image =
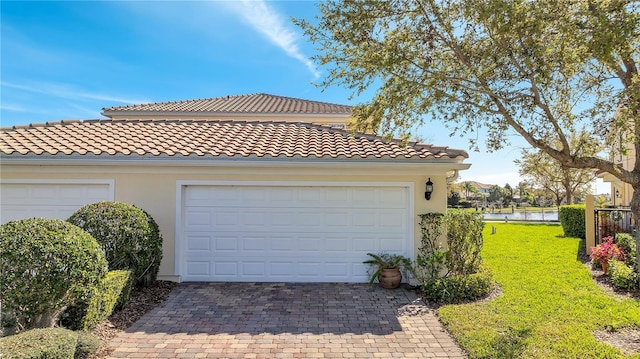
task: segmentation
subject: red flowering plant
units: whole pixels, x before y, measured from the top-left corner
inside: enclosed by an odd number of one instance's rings
[[[601,262],[607,262],[610,260],[618,260],[623,261],[625,257],[623,250],[618,247],[614,242],[614,236],[607,236],[609,237],[604,237],[599,245],[590,248],[591,251],[590,258],[597,259]]]

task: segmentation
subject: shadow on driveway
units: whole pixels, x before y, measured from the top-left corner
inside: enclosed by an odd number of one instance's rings
[[[289,358],[466,358],[465,354],[445,330],[434,314],[418,300],[416,293],[402,289],[390,290],[364,284],[218,283],[182,283],[175,288],[165,303],[147,313],[127,330],[110,341],[111,358],[253,358],[258,359]]]
[[[400,312],[405,314],[411,311],[406,306],[411,304],[404,290],[387,290],[379,287],[360,284],[346,284],[324,283],[319,284],[279,283],[182,283],[176,287],[164,304],[152,311],[131,327],[128,331],[160,332],[170,334],[182,333],[233,334],[243,333],[254,334],[268,333],[275,334],[285,333],[298,334],[306,333],[315,334],[331,333],[336,334],[367,334],[384,335],[403,330],[397,318]]]

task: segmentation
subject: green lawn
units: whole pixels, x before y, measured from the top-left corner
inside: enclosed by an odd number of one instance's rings
[[[439,316],[451,333],[472,358],[625,358],[623,352],[596,340],[591,333],[598,329],[605,328],[640,327],[640,301],[631,299],[619,299],[607,293],[594,283],[587,269],[577,258],[580,239],[563,238],[561,226],[526,224],[497,224],[487,225],[484,234],[483,259],[502,288],[503,294],[497,298],[487,302],[444,306],[439,309]],[[496,227],[498,233],[491,235],[491,225]],[[640,358],[636,355],[628,358]]]

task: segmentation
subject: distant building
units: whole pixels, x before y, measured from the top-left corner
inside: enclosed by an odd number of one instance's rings
[[[630,184],[623,182],[612,174],[604,171],[597,171],[596,173],[598,178],[602,178],[603,182],[610,183],[611,187],[611,191],[610,195],[611,199],[610,203],[615,206],[629,206],[633,195],[633,190]],[[617,142],[613,144],[612,154],[610,160],[614,161],[619,167],[628,170],[632,170],[635,165],[635,160],[636,154],[635,147],[632,142],[625,138],[625,136],[621,134]],[[620,109],[619,108],[614,117],[618,117]]]
[[[476,193],[469,193],[469,200],[477,200],[488,197],[490,193],[490,188],[494,185],[481,183],[476,181],[465,181],[461,183],[461,192],[460,194],[461,198],[467,199],[467,194],[464,188],[466,183],[471,183],[477,191]]]

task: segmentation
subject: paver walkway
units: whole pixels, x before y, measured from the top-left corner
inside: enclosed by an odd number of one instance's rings
[[[465,354],[444,329],[433,313],[420,302],[415,292],[402,289],[388,290],[363,284],[216,283],[184,283],[177,286],[164,304],[150,311],[125,332],[120,334],[109,343],[113,350],[111,358],[423,358],[466,358]]]

